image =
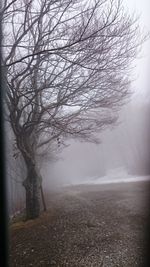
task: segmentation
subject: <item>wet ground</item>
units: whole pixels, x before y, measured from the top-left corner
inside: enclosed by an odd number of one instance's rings
[[[49,209],[47,213],[41,215],[41,217],[35,221],[21,222],[14,224],[10,227],[10,267],[36,266],[78,267],[126,267],[143,266],[146,238],[147,233],[146,231],[148,215],[148,206],[149,182],[135,182],[129,183],[106,185],[87,185],[69,187],[65,188],[59,192],[52,193],[48,200]]]

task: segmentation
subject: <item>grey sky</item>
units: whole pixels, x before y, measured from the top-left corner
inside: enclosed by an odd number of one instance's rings
[[[148,27],[150,24],[149,15],[150,5],[150,1],[148,0],[124,0],[124,4],[125,2],[126,4],[131,11],[132,13],[132,10],[136,12],[141,15],[141,23],[146,26]]]
[[[143,46],[141,53],[141,58],[137,60],[136,65],[136,77],[137,77],[136,81],[133,86],[134,86],[136,93],[137,91],[137,96],[142,96],[144,97],[148,95],[149,93],[149,86],[150,80],[148,72],[148,68],[150,63],[150,55],[149,51],[150,41],[147,41]],[[145,31],[150,31],[150,21],[149,17],[150,5],[150,1],[148,0],[123,0],[125,5],[132,14],[134,13],[135,14],[140,15],[140,26],[143,28],[145,28]]]

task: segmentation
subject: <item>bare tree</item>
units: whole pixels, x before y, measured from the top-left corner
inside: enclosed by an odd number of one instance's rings
[[[129,67],[135,57],[140,43],[139,36],[139,28],[136,19],[130,17],[124,10],[122,4],[119,0],[95,0],[91,1],[69,0],[5,0],[2,8],[4,38],[3,42],[4,52],[3,62],[6,74],[7,90],[6,100],[8,111],[8,118],[15,135],[16,146],[24,158],[27,170],[27,177],[23,184],[26,190],[26,210],[28,219],[38,217],[40,208],[39,193],[40,182],[37,167],[38,155],[44,153],[47,148],[51,151],[64,142],[65,138],[70,136],[88,141],[97,142],[96,133],[117,120],[117,111],[129,94],[130,79],[129,74]]]

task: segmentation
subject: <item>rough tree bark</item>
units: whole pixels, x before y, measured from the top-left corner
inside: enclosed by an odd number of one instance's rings
[[[28,164],[26,160],[27,174],[27,176],[25,181],[23,183],[24,188],[25,186],[26,194],[26,219],[33,219],[39,216],[40,212],[40,184],[39,177],[34,164],[32,162],[28,162]]]

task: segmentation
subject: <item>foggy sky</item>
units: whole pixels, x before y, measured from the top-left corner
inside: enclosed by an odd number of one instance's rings
[[[126,169],[127,172],[143,174],[147,171],[147,167],[149,155],[149,151],[147,143],[149,142],[149,118],[150,104],[148,96],[149,96],[149,81],[148,69],[150,58],[148,48],[150,44],[148,40],[142,47],[140,57],[134,62],[135,68],[133,74],[135,80],[132,84],[131,88],[134,92],[130,103],[121,109],[119,119],[120,123],[118,127],[115,127],[112,131],[109,129],[104,132],[100,133],[101,143],[100,145],[76,142],[72,140],[67,141],[71,145],[60,154],[60,160],[54,163],[47,163],[42,170],[44,177],[44,183],[46,187],[48,186],[58,185],[81,181],[85,180],[90,177],[90,178],[107,175],[110,169],[122,167]],[[124,0],[125,7],[133,14],[140,15],[139,22],[141,27],[146,33],[150,29],[149,16],[150,4],[149,0]]]
[[[138,58],[135,63],[136,67],[134,71],[136,79],[132,86],[134,87],[135,95],[132,97],[135,98],[135,101],[141,98],[141,96],[144,100],[149,94],[149,86],[150,80],[148,71],[150,62],[150,55],[149,50],[150,44],[150,40],[148,40],[142,47],[140,55],[140,59]],[[149,15],[150,5],[150,1],[148,0],[123,0],[123,2],[125,6],[131,14],[135,14],[135,15],[139,16],[139,23],[144,32],[146,33],[150,32],[150,22]]]

